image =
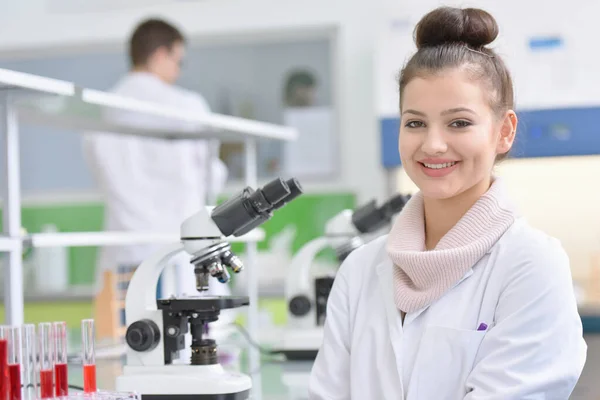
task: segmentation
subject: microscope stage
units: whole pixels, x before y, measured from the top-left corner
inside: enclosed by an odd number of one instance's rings
[[[162,310],[177,311],[189,311],[206,312],[236,308],[249,305],[249,298],[245,296],[190,296],[185,298],[159,299],[157,303],[158,308]]]

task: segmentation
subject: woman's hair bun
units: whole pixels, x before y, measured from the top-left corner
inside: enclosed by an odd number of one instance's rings
[[[497,23],[493,16],[484,10],[473,8],[468,8],[464,9],[451,7],[440,7],[428,13],[420,20],[415,29],[415,41],[418,49],[453,43],[464,43],[473,48],[480,48],[493,42],[496,38],[499,32]]]

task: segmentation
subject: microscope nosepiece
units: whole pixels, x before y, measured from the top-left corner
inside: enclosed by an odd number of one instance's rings
[[[234,254],[230,251],[227,251],[222,257],[223,264],[231,268],[234,273],[238,273],[243,270],[244,266],[240,258]]]

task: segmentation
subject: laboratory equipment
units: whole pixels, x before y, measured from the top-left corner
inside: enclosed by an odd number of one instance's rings
[[[26,324],[22,326],[22,386],[23,394],[26,399],[37,399],[37,366],[36,341],[36,333],[34,324]]]
[[[67,355],[67,327],[66,322],[53,322],[55,346],[54,348],[55,352],[54,372],[55,384],[55,393],[56,397],[59,397],[68,395],[68,378]]]
[[[328,221],[325,228],[325,235],[309,242],[300,249],[291,262],[286,280],[285,295],[288,308],[287,323],[283,339],[276,348],[276,352],[284,354],[288,359],[303,360],[313,360],[321,344],[326,313],[327,300],[334,281],[334,274],[313,277],[311,268],[317,255],[326,248],[332,248],[335,252],[339,263],[343,262],[350,253],[359,247],[384,233],[391,222],[394,215],[400,212],[410,197],[398,193],[380,206],[373,200],[353,211],[348,209],[341,212]]]
[[[249,305],[248,297],[190,295],[156,300],[156,288],[161,273],[173,257],[184,251],[190,255],[198,292],[206,292],[211,275],[224,284],[229,280],[228,266],[234,273],[240,272],[243,266],[240,260],[232,251],[226,237],[244,235],[271,218],[273,212],[303,193],[300,184],[294,179],[287,180],[275,179],[260,189],[245,188],[237,195],[215,207],[205,207],[181,224],[181,243],[164,249],[142,263],[136,270],[130,282],[126,296],[126,323],[127,361],[122,375],[117,378],[116,386],[118,391],[141,393],[144,399],[180,398],[245,400],[249,398],[252,385],[250,377],[242,374],[226,371],[218,362],[216,341],[205,336],[205,324],[218,320],[221,310]],[[191,359],[182,361],[180,352],[186,348],[185,337],[191,332]]]
[[[21,400],[22,396],[21,366],[22,360],[22,339],[21,326],[12,326],[9,328],[8,355],[8,366],[9,388],[9,400]]]
[[[82,344],[83,352],[82,356],[83,366],[83,370],[84,392],[89,393],[97,392],[96,381],[95,347],[95,342],[94,319],[84,319],[81,324],[82,332]]]
[[[1,398],[5,400],[8,399],[9,394],[8,363],[8,345],[10,334],[10,326],[0,326],[0,394]]]
[[[48,322],[44,322],[38,324],[38,344],[40,373],[40,399],[54,398],[54,381],[53,377],[54,357],[54,337],[52,324]]]
[[[141,400],[141,396],[136,393],[129,393],[110,391],[99,390],[93,393],[81,392],[76,391],[69,393],[69,395],[61,397],[60,400]]]

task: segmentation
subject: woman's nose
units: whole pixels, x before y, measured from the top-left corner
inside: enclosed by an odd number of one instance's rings
[[[424,135],[424,140],[421,147],[422,152],[428,155],[433,155],[445,153],[447,150],[447,144],[443,132],[437,129],[431,129]]]

